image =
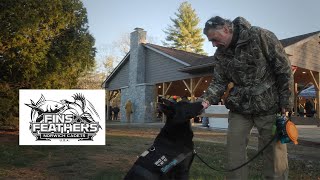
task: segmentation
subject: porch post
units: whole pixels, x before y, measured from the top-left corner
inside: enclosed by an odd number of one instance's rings
[[[106,94],[107,92],[106,97],[107,100],[106,107],[107,105],[106,110],[107,108],[106,113],[106,120],[108,121],[110,117],[109,118],[110,107],[109,109],[110,105],[110,91],[108,90],[106,90]]]
[[[182,80],[185,85],[186,86],[188,90],[191,95],[191,102],[194,102],[195,100],[195,94],[196,90],[199,86],[201,82],[203,79],[203,77],[201,77],[197,82],[195,78],[191,78],[190,81],[190,82],[189,86],[185,80]]]
[[[314,107],[316,111],[317,117],[318,119],[319,117],[320,119],[320,108],[319,104],[320,96],[319,86],[318,86],[320,83],[320,76],[318,71],[315,76],[317,77],[315,78],[317,82],[317,86],[315,85],[316,94],[315,103],[315,107]],[[318,126],[320,121],[319,120],[319,118],[318,120]]]
[[[297,98],[298,94],[298,84],[296,83],[294,83],[294,87],[293,91],[294,95],[294,113],[297,117],[298,111],[298,102],[297,104],[298,96]]]

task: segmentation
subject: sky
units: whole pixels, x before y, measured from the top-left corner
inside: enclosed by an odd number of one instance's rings
[[[180,4],[186,0],[81,0],[87,10],[88,17],[89,31],[94,37],[96,41],[95,46],[97,49],[97,61],[106,54],[110,54],[113,50],[110,48],[114,42],[118,41],[124,34],[133,32],[136,27],[142,28],[147,32],[147,36],[151,37],[154,44],[162,45],[162,41],[165,40],[166,34],[163,32],[168,26],[173,24],[170,18],[175,18]],[[282,39],[300,35],[320,30],[320,9],[320,0],[225,0],[187,0],[191,5],[200,19],[198,27],[202,29],[205,23],[209,18],[217,15],[232,20],[239,16],[246,18],[252,25],[261,27],[269,30],[275,33],[278,38]],[[203,48],[209,55],[213,55],[215,50],[203,35],[206,40]]]

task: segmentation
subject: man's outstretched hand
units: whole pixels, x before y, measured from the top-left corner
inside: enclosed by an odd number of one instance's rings
[[[202,101],[202,103],[203,109],[207,109],[210,105],[209,101],[206,100]]]

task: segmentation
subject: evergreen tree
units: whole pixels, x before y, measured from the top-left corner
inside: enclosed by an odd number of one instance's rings
[[[202,54],[206,54],[202,48],[204,40],[204,38],[202,38],[202,32],[201,28],[197,28],[198,23],[199,25],[200,20],[197,16],[194,9],[192,9],[191,5],[187,2],[183,2],[180,6],[178,10],[178,13],[175,13],[176,17],[175,19],[171,18],[170,18],[174,25],[169,27],[164,31],[167,35],[166,40],[168,42],[162,42],[165,46],[177,49],[195,53]]]
[[[0,116],[0,125],[18,118],[18,93],[19,89],[56,88],[63,88],[67,89],[76,87],[79,76],[87,70],[91,70],[95,63],[95,56],[94,39],[88,31],[87,12],[80,0],[0,0],[0,85],[0,108],[3,112]]]

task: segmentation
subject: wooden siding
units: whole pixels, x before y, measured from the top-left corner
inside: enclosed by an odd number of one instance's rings
[[[299,44],[299,43],[293,45],[289,47],[288,48],[287,52],[293,56],[290,56],[291,64],[302,68],[309,69],[315,71],[320,72],[320,46],[319,42],[320,40],[318,36],[319,35],[315,36],[310,40],[304,43]]]
[[[124,65],[118,71],[113,77],[108,85],[107,89],[112,90],[116,90],[122,88],[120,87],[128,86],[129,68],[129,59],[127,59]]]
[[[185,73],[176,70],[184,67],[186,66],[173,60],[158,53],[146,48],[146,78],[145,76],[146,83],[151,83],[153,84],[165,82],[169,82],[179,80],[192,78],[197,77],[202,77],[203,75],[204,74],[191,75],[193,74]]]

